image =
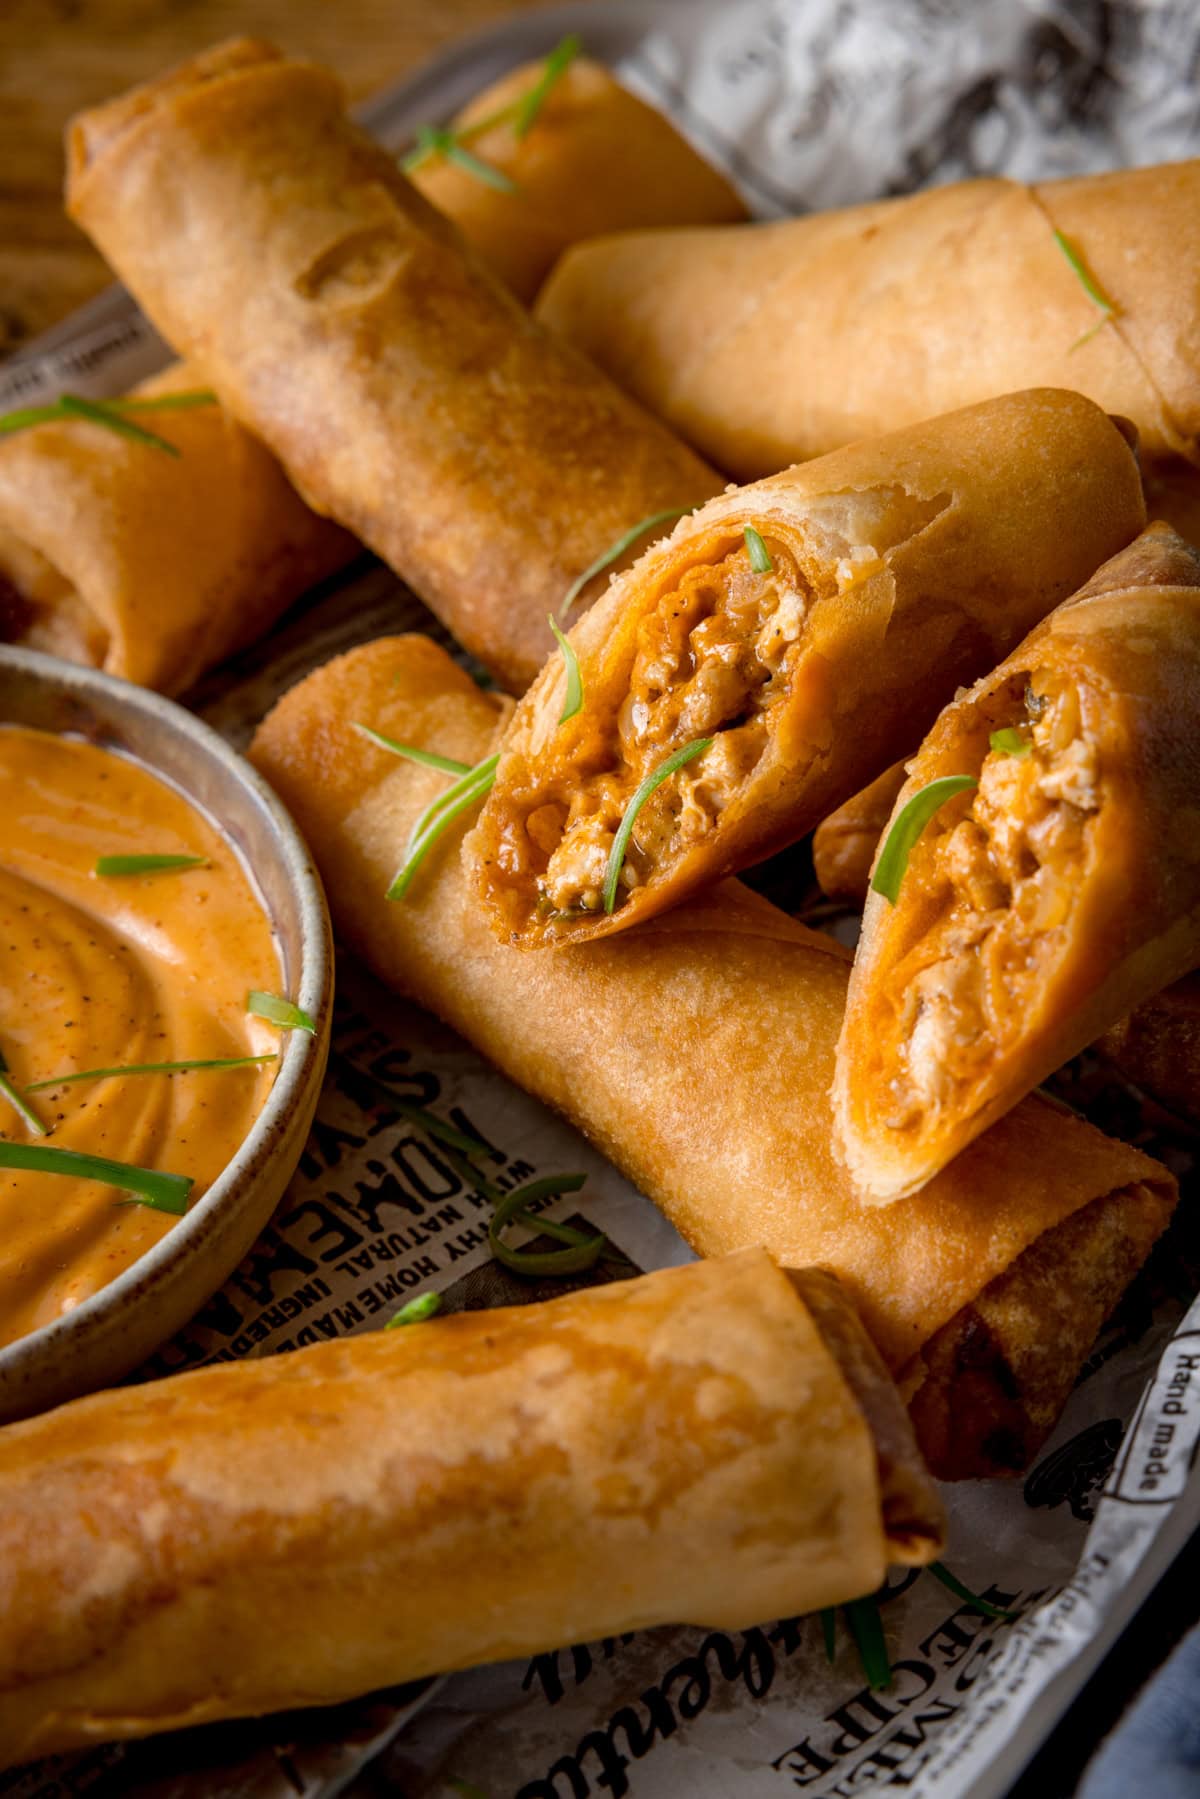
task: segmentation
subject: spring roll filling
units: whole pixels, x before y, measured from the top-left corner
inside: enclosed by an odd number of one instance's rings
[[[964,1095],[986,1076],[1027,1023],[1068,944],[1072,914],[1089,865],[1091,828],[1103,801],[1097,752],[1085,731],[1079,692],[1071,680],[1036,667],[1025,680],[1014,680],[1007,716],[995,722],[1018,731],[1027,750],[988,749],[980,766],[978,789],[944,809],[927,829],[931,840],[906,873],[902,904],[932,921],[898,964],[890,987],[902,997],[893,1021],[897,1073],[889,1085],[895,1103],[886,1122],[896,1132],[935,1128],[942,1111],[961,1107]]]
[[[725,534],[707,556],[670,580],[638,623],[624,700],[598,723],[561,773],[550,772],[507,822],[502,871],[536,878],[538,915],[549,921],[600,912],[609,853],[626,809],[640,782],[680,746],[710,736],[711,747],[664,781],[641,805],[623,864],[617,901],[707,834],[757,767],[770,740],[772,711],[787,694],[805,623],[819,590],[787,544],[767,530],[763,538],[773,567],[764,573],[754,569],[742,534]]]

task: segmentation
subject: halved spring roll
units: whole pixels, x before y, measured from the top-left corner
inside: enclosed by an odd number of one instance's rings
[[[224,405],[270,447],[312,508],[337,519],[390,564],[504,685],[523,691],[554,643],[546,620],[571,584],[640,519],[697,504],[721,486],[718,476],[587,362],[537,325],[380,148],[349,122],[335,76],[254,42],[237,39],[76,120],[70,132],[69,210],[99,245],[169,343],[199,366]]]
[[[795,841],[915,742],[959,684],[981,672],[1143,526],[1144,510],[1135,457],[1121,429],[1081,395],[1048,389],[1013,395],[842,451],[713,500],[619,578],[570,637],[582,679],[582,706],[565,721],[566,666],[554,656],[517,710],[489,801],[469,847],[497,934],[526,948],[601,936],[652,916],[701,886]],[[667,777],[643,799],[638,790],[666,765]],[[618,839],[627,814],[634,822],[622,855]],[[692,757],[670,773],[675,755]]]
[[[156,412],[141,419],[180,449],[178,462],[79,419],[33,428],[0,443],[0,639],[25,643],[168,692],[181,691],[205,669],[263,633],[294,598],[359,553],[355,539],[305,507],[271,453],[217,404],[183,414]],[[503,191],[435,150],[410,176],[520,298],[528,302],[562,248],[584,235],[642,224],[692,223],[742,217],[737,196],[661,115],[626,91],[599,65],[579,57],[553,85],[528,130],[519,135],[513,109],[532,94],[547,71],[543,62],[524,65],[485,89],[452,123],[513,191]],[[178,364],[134,390],[137,398],[205,389],[200,370]],[[474,128],[483,118],[496,121],[477,136]]]
[[[568,252],[540,297],[538,314],[738,480],[753,480],[791,462],[1005,392],[1037,385],[1069,386],[1137,425],[1155,492],[1151,507],[1186,530],[1200,508],[1200,159],[1028,186],[999,178],[941,185],[915,194],[768,224],[614,236]]]
[[[494,939],[463,876],[460,819],[433,845],[401,904],[383,897],[414,821],[446,788],[447,777],[389,754],[353,727],[362,722],[400,741],[474,766],[494,753],[507,711],[424,638],[383,639],[327,664],[287,694],[259,728],[251,755],[295,813],[321,867],[342,938],[388,983],[441,1016],[507,1075],[581,1128],[663,1211],[701,1255],[764,1243],[784,1265],[825,1265],[848,1288],[888,1366],[931,1425],[937,1473],[960,1476],[1024,1468],[1055,1419],[1095,1334],[1170,1217],[1175,1184],[1161,1166],[1036,1098],[1022,1104],[921,1195],[897,1208],[869,1208],[832,1155],[829,1093],[850,957],[733,881],[630,934],[548,956],[518,956]],[[1057,1271],[1061,1303],[1045,1329],[1038,1308],[1014,1303],[1029,1289],[1040,1295],[1046,1266]],[[935,1425],[948,1408],[955,1421],[950,1440]]]
[[[1082,591],[1038,627],[1000,667],[946,709],[911,763],[889,827],[932,782],[956,775],[972,781],[932,814],[890,889],[869,896],[836,1063],[835,1110],[846,1163],[870,1197],[883,1202],[912,1193],[1022,1096],[1136,1005],[1200,963],[1200,558],[1168,526],[1156,525],[1097,573]],[[886,838],[872,880],[888,887]]]
[[[761,1249],[529,1305],[472,1313],[98,1395],[7,1430],[0,1437],[0,1765],[115,1738],[338,1700],[412,1678],[674,1621],[734,1629],[873,1592],[891,1562],[923,1564],[939,1553],[945,1520],[898,1397],[845,1296],[826,1274],[781,1272]]]

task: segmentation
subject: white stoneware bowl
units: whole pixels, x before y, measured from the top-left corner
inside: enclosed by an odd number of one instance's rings
[[[251,766],[204,723],[166,698],[112,677],[35,652],[0,645],[0,721],[76,735],[129,754],[169,779],[220,826],[252,870],[270,918],[283,962],[282,989],[316,1020],[317,1033],[287,1032],[275,1082],[251,1131],[219,1178],[162,1240],[107,1286],[50,1324],[0,1349],[0,1421],[26,1416],[118,1380],[188,1321],[237,1266],[273,1212],[300,1158],[316,1105],[327,1057],[333,994],[332,944],[324,892],[305,846],[283,805]]]

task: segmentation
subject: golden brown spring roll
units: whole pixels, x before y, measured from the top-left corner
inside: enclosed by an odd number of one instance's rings
[[[0,1765],[68,1748],[227,1718],[336,1701],[403,1680],[670,1622],[736,1628],[858,1597],[880,1585],[889,1562],[924,1564],[939,1552],[945,1521],[898,1396],[836,1281],[815,1271],[788,1277],[759,1249],[529,1305],[457,1316],[85,1398],[0,1435]]]
[[[930,1418],[948,1404],[956,1417],[952,1440],[937,1440],[937,1472],[957,1476],[1023,1468],[1061,1407],[1098,1328],[1170,1216],[1175,1184],[1160,1166],[1036,1098],[1023,1103],[920,1195],[896,1208],[868,1208],[832,1155],[829,1089],[849,970],[849,954],[732,881],[634,932],[547,956],[518,955],[494,939],[463,876],[457,825],[434,846],[402,904],[383,897],[416,815],[445,788],[446,778],[392,756],[363,738],[351,720],[472,765],[494,750],[507,711],[424,638],[381,639],[326,665],[286,695],[258,730],[251,756],[293,809],[323,871],[342,937],[382,979],[447,1020],[507,1075],[580,1127],[706,1256],[761,1243],[786,1265],[825,1265],[846,1285],[887,1364],[911,1398],[937,1382],[922,1402]],[[1029,1256],[1033,1280],[1047,1260],[1062,1280],[1062,1305],[1049,1330],[1019,1304]],[[1058,1257],[1059,1231],[1095,1247]]]
[[[1192,973],[1140,1004],[1129,1016],[1102,1034],[1095,1047],[1125,1078],[1153,1100],[1195,1124],[1200,1122],[1200,975]]]
[[[635,522],[666,509],[693,505],[721,486],[714,473],[585,361],[535,324],[378,146],[348,122],[335,76],[247,39],[217,48],[75,122],[70,134],[69,210],[96,241],[169,342],[200,365],[225,406],[275,451],[294,484],[316,510],[336,518],[384,558],[505,685],[523,690],[553,644],[546,619],[572,583]]]
[[[1155,524],[1036,629],[997,669],[946,708],[911,763],[888,826],[929,783],[956,774],[976,782],[937,809],[910,850],[895,900],[875,891],[868,897],[837,1060],[834,1100],[841,1150],[860,1187],[881,1203],[914,1192],[1020,1098],[1138,1005],[1200,962],[1200,610],[1200,558],[1169,527]]]
[[[850,442],[1009,391],[1039,385],[1071,387],[1137,424],[1149,470],[1163,483],[1152,504],[1184,529],[1197,518],[1200,417],[1200,160],[1027,186],[996,178],[942,186],[913,195],[771,224],[623,235],[576,248],[563,259],[539,301],[539,314],[735,478],[752,479]],[[1057,230],[1113,311],[1102,311],[1054,235]]]
[[[0,444],[0,640],[20,642],[169,693],[182,691],[206,669],[263,633],[298,595],[348,561],[359,550],[351,536],[306,508],[269,452],[218,406],[148,413],[139,421],[179,448],[177,459],[84,420],[64,420],[29,429]],[[177,364],[134,390],[145,397],[203,389],[204,381],[192,367]]]
[[[896,798],[907,778],[906,763],[900,760],[820,822],[812,839],[813,869],[818,886],[828,898],[842,900],[860,908],[865,901],[877,847],[894,810]]]
[[[519,66],[488,87],[455,117],[452,128],[465,134],[468,148],[515,184],[516,192],[499,192],[455,161],[435,155],[412,170],[411,180],[440,211],[455,221],[466,240],[521,300],[530,304],[563,250],[589,237],[650,226],[681,227],[743,220],[747,210],[728,181],[696,152],[664,115],[629,92],[601,64],[581,56],[572,62],[549,91],[528,132],[519,136],[514,118],[504,118],[475,135],[477,123],[509,111],[535,88],[546,67],[544,59]]]
[[[33,429],[0,444],[0,638],[30,644],[168,692],[181,691],[205,669],[262,633],[298,594],[348,561],[359,549],[354,539],[304,506],[268,450],[218,406],[144,420],[183,452],[178,463],[80,420]],[[518,137],[510,119],[471,139],[474,149],[518,186],[515,193],[501,192],[438,155],[413,172],[412,178],[522,300],[529,301],[562,248],[590,233],[643,225],[737,219],[744,211],[730,186],[696,154],[663,116],[628,93],[601,66],[581,57],[550,90],[528,134]],[[541,61],[515,70],[481,93],[452,123],[457,130],[508,109],[530,92],[545,69]],[[205,388],[199,370],[178,364],[135,390],[148,396]]]
[[[1121,430],[1091,402],[1060,389],[1005,397],[830,455],[711,501],[620,577],[571,635],[584,686],[582,708],[563,723],[566,667],[555,654],[516,711],[494,787],[471,844],[478,882],[498,934],[526,948],[598,937],[651,917],[713,879],[748,866],[799,838],[913,744],[961,683],[980,674],[1142,527],[1145,512],[1134,454]],[[692,743],[702,748],[640,804],[614,892],[610,861],[625,813],[642,782]]]

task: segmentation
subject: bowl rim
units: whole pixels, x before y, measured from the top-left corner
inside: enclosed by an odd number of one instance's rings
[[[307,846],[282,801],[257,770],[210,725],[178,703],[158,693],[102,671],[19,646],[0,644],[0,670],[10,670],[85,703],[97,700],[141,715],[157,730],[168,733],[216,763],[267,815],[289,888],[298,906],[298,968],[287,976],[288,987],[317,1026],[316,1034],[290,1029],[283,1038],[275,1081],[244,1140],[209,1188],[163,1237],[111,1280],[69,1311],[0,1348],[0,1378],[18,1383],[46,1358],[78,1353],[124,1303],[153,1306],[156,1291],[170,1282],[180,1258],[190,1255],[218,1228],[223,1210],[245,1191],[277,1148],[288,1118],[303,1105],[312,1085],[322,1079],[331,1023],[333,980],[332,934],[323,887]],[[224,819],[204,809],[185,789],[184,797],[220,828]],[[146,756],[137,758],[145,768],[165,778],[164,771]],[[277,925],[264,898],[262,902],[274,932]]]

